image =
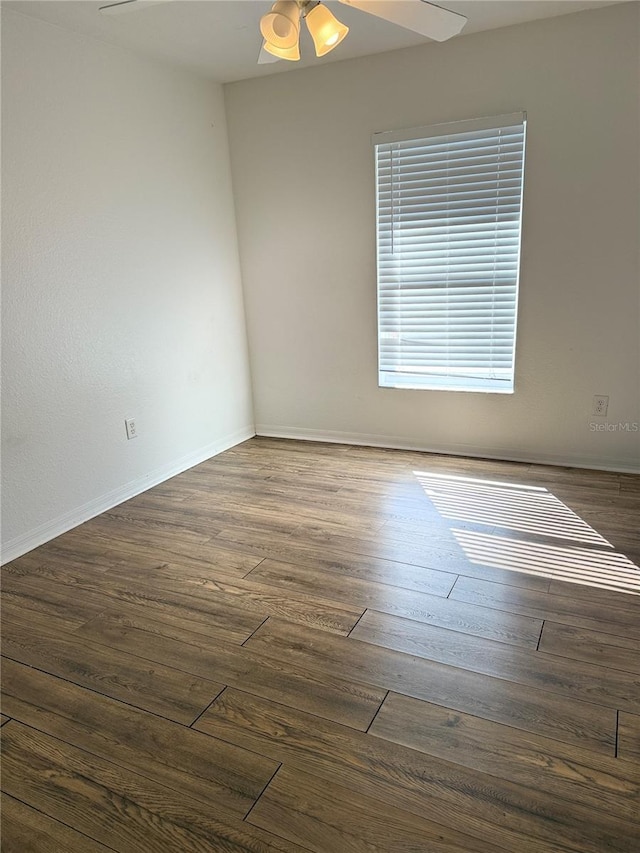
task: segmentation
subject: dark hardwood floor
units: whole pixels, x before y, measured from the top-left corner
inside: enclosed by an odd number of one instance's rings
[[[12,562],[2,569],[2,850],[7,853],[268,853],[638,853],[640,841],[640,476],[342,446],[255,438],[163,484]]]

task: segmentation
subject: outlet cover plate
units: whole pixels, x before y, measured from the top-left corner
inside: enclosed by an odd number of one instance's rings
[[[125,420],[125,425],[127,437],[130,440],[137,437],[138,434],[135,419],[131,418]]]
[[[593,400],[592,416],[598,416],[603,417],[607,415],[609,399],[609,397],[605,395],[594,395]]]

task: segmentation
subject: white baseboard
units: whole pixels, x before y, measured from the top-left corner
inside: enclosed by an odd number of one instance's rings
[[[255,428],[248,426],[170,464],[154,470],[144,477],[131,481],[24,534],[6,542],[2,547],[1,565],[7,563],[98,515],[256,435],[267,437],[367,446],[508,461],[584,468],[624,473],[640,474],[640,467],[614,460],[532,453],[524,455],[512,454],[497,450],[488,450],[469,445],[452,444],[445,446],[421,445],[412,440],[371,434],[316,430],[259,424]]]
[[[489,449],[463,444],[447,444],[446,446],[422,445],[407,439],[371,434],[316,430],[292,427],[257,424],[255,433],[259,436],[288,439],[347,444],[441,454],[489,459],[499,461],[509,461],[565,467],[574,467],[623,473],[640,474],[640,466],[623,463],[616,459],[592,458],[581,456],[559,456],[552,454],[544,454],[528,453],[524,455],[513,454],[496,449]]]
[[[143,477],[129,482],[87,503],[57,517],[3,544],[1,564],[7,563],[100,514],[173,477],[254,436],[256,430],[251,426],[247,426],[169,464],[153,470]]]

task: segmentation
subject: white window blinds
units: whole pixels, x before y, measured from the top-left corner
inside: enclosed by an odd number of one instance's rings
[[[373,136],[376,156],[377,209],[379,385],[389,387],[513,392],[513,384],[526,116],[518,114]]]

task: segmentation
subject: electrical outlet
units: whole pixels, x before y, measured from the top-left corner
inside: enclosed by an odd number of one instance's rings
[[[594,395],[593,400],[592,416],[606,416],[607,414],[609,398],[608,396],[600,395]]]
[[[138,436],[137,429],[135,419],[131,418],[125,420],[125,425],[127,437],[130,440]]]

